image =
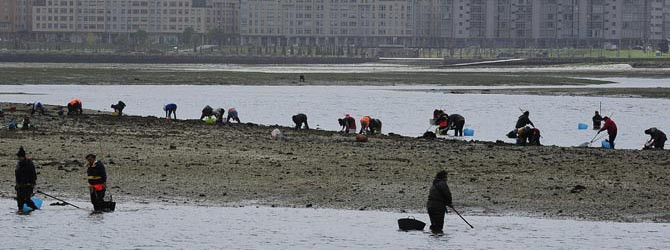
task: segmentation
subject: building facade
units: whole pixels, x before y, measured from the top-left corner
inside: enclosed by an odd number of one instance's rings
[[[113,42],[141,31],[148,33],[154,43],[176,43],[185,31],[191,29],[202,38],[216,36],[228,44],[272,46],[279,45],[378,47],[459,47],[470,46],[493,47],[540,47],[595,46],[606,44],[617,44],[623,46],[647,45],[670,38],[670,0],[0,0],[0,34],[26,32],[46,40]]]
[[[187,29],[192,29],[195,34],[205,35],[214,29],[219,29],[223,32],[233,34],[237,30],[235,21],[239,0],[233,0],[91,0],[34,0],[32,20],[32,31],[41,34],[49,40],[59,40],[77,42],[85,40],[90,40],[111,42],[142,30],[150,35],[154,43],[175,43]]]

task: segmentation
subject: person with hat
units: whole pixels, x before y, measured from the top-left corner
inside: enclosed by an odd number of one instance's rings
[[[33,209],[34,210],[38,209],[31,199],[31,197],[33,194],[33,190],[36,184],[37,177],[35,167],[33,161],[29,158],[26,157],[26,153],[23,147],[20,148],[17,154],[18,162],[15,170],[15,174],[16,182],[15,189],[17,192],[16,198],[17,200],[18,211],[21,212],[23,211],[24,204]]]
[[[238,122],[236,123],[241,123],[240,119],[239,118],[238,113],[236,109],[237,108],[232,107],[228,109],[228,113],[226,121],[227,124],[231,119],[233,120]]]
[[[173,103],[169,103],[169,104],[164,105],[163,109],[166,113],[166,118],[169,119],[173,114],[175,121],[177,118],[176,116],[177,104]]]
[[[348,133],[352,133],[352,134],[356,133],[356,120],[349,114],[345,114],[345,116],[342,120],[342,122],[341,124],[343,127],[344,132],[348,134]]]
[[[359,134],[361,134],[366,133],[366,134],[370,132],[369,126],[372,118],[369,116],[363,116],[360,120],[361,128],[359,132]]]
[[[427,204],[427,210],[431,223],[430,229],[433,234],[443,234],[444,218],[447,211],[447,207],[452,207],[452,196],[449,188],[447,184],[447,172],[443,170],[437,173],[430,189]]]
[[[86,157],[87,163],[87,176],[89,187],[91,201],[94,207],[94,211],[102,211],[104,208],[104,199],[106,188],[106,184],[107,176],[105,168],[102,162],[96,160],[96,155],[92,154],[88,154]]]
[[[610,118],[606,116],[606,117],[603,118],[604,123],[603,127],[599,130],[597,134],[599,134],[604,131],[605,131],[606,129],[609,136],[609,140],[608,140],[611,149],[615,149],[615,140],[617,136],[618,130],[616,123]]]

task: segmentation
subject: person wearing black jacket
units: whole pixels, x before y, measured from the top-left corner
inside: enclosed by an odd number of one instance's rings
[[[592,119],[593,123],[593,129],[595,130],[599,130],[601,127],[601,122],[603,121],[603,117],[600,115],[598,111],[595,111],[595,114]]]
[[[463,136],[463,130],[465,123],[465,119],[462,115],[458,114],[452,114],[448,116],[448,123],[450,127],[451,128],[455,130],[454,135],[457,136]]]
[[[304,123],[304,127],[305,129],[309,129],[309,128],[306,115],[302,113],[299,113],[299,114],[292,116],[292,119],[295,124],[295,129],[298,130],[302,128]]]
[[[125,110],[126,104],[122,101],[118,101],[118,103],[116,104],[112,104],[111,107],[116,113],[117,111],[118,116],[122,116],[123,112],[124,108]]]
[[[104,199],[106,188],[106,184],[107,176],[105,168],[101,161],[96,161],[96,155],[90,154],[85,157],[88,162],[87,166],[87,176],[89,187],[91,201],[94,207],[94,211],[99,211],[103,210],[104,206]]]
[[[646,135],[647,134],[651,136],[650,140],[646,143],[645,149],[655,148],[656,149],[664,149],[665,142],[667,141],[667,137],[665,133],[658,129],[654,127],[644,131]]]
[[[201,120],[206,117],[209,117],[214,115],[214,111],[212,107],[208,105],[206,105],[202,110],[200,120]]]
[[[377,134],[381,134],[382,132],[382,121],[379,119],[378,119],[374,118],[376,119],[371,119],[370,122],[369,127],[371,136],[372,135]]]
[[[31,199],[33,193],[33,189],[36,184],[37,177],[35,167],[32,160],[26,157],[26,153],[23,147],[20,148],[17,154],[18,160],[17,166],[15,170],[16,182],[15,188],[17,192],[17,201],[18,211],[20,212],[23,210],[24,204],[33,209],[34,210],[38,209]]]
[[[525,111],[518,119],[515,128],[518,129],[524,127],[527,125],[532,125],[530,126],[535,127],[531,120],[529,118],[529,111]]]
[[[443,232],[444,218],[447,211],[447,207],[452,207],[452,198],[450,190],[446,182],[447,180],[447,172],[443,170],[443,171],[438,172],[436,176],[430,189],[427,204],[427,210],[430,218],[431,224],[430,228],[432,233],[437,234],[442,234]]]

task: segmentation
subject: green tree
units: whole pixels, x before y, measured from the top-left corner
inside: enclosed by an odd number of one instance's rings
[[[210,44],[213,44],[222,45],[225,38],[225,33],[223,29],[218,27],[208,30],[207,36]]]
[[[181,36],[181,41],[182,45],[188,45],[193,44],[195,33],[195,31],[193,27],[188,27],[184,29]]]
[[[137,30],[134,34],[133,32],[132,36],[134,43],[134,45],[141,47],[139,48],[143,48],[146,46],[149,36],[149,35],[146,31],[139,29],[141,30]]]

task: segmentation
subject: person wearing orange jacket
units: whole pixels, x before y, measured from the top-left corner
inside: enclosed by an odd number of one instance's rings
[[[83,113],[83,105],[81,100],[79,99],[72,99],[67,105],[68,111],[68,115],[79,114],[79,115]]]
[[[363,116],[360,120],[361,128],[359,132],[359,134],[361,134],[366,133],[366,134],[370,132],[369,127],[371,119],[371,117],[369,116]]]
[[[94,211],[102,211],[104,208],[104,198],[106,190],[106,186],[107,176],[105,168],[102,162],[96,160],[96,155],[92,154],[86,155],[87,165],[87,176],[89,187],[91,201],[94,207]]]
[[[603,127],[598,131],[598,135],[599,134],[603,131],[607,130],[609,137],[610,148],[615,150],[615,140],[617,136],[618,129],[616,124],[612,119],[608,117],[604,117],[603,119],[604,123]]]

